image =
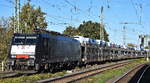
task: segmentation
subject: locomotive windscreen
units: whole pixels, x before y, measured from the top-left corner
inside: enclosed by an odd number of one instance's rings
[[[14,45],[35,45],[37,40],[36,41],[36,37],[34,36],[25,36],[27,37],[23,36],[15,36],[12,43]]]
[[[13,44],[20,45],[24,44],[25,42],[25,37],[14,37],[13,42]]]
[[[28,45],[35,45],[37,40],[36,41],[36,37],[26,37],[26,42],[24,42]]]

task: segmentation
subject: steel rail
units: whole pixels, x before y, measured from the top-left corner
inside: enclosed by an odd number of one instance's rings
[[[140,77],[137,82],[137,83],[141,83],[140,82],[145,73],[150,67],[150,65],[146,67],[140,76]]]
[[[148,63],[143,63],[145,64],[141,64],[133,68],[127,72],[125,74],[121,76],[112,83],[121,83],[119,82],[128,76],[128,75],[134,71],[139,69],[139,70],[147,64]],[[139,77],[142,78],[142,77],[144,73],[143,72],[142,76]],[[145,69],[144,71],[146,71]],[[139,83],[138,81],[137,83]],[[149,65],[149,67],[150,67],[150,66]],[[146,68],[147,70],[147,67]]]
[[[131,63],[132,62],[124,62],[120,63],[116,63],[108,66],[102,67],[100,67],[93,69],[85,71],[78,72],[76,73],[68,74],[66,75],[53,78],[42,80],[37,81],[37,83],[61,83],[59,82],[64,83],[68,83],[76,81],[84,78],[98,74],[107,70],[108,70],[120,67],[121,66]]]

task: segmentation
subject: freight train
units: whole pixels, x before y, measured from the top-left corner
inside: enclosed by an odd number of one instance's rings
[[[10,70],[18,70],[22,69],[39,71],[42,70],[52,70],[55,68],[71,66],[75,66],[85,64],[85,65],[88,64],[92,63],[108,61],[125,59],[132,58],[142,57],[147,54],[147,52],[134,49],[126,48],[122,46],[116,45],[112,43],[109,43],[104,41],[91,39],[92,38],[87,38],[80,36],[70,37],[62,35],[54,34],[50,33],[37,33],[29,34],[15,33],[12,39],[12,40],[9,52],[7,64],[7,68]]]

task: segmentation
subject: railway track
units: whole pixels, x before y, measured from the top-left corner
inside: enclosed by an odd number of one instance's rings
[[[24,72],[18,71],[20,72],[12,72],[10,73],[4,72],[7,73],[7,74],[0,76],[0,79],[11,78],[23,76],[27,76],[32,75],[38,73],[36,72],[30,71]]]
[[[149,68],[149,76],[150,74],[150,64],[146,63],[144,64],[142,64],[137,66],[130,70],[122,76],[113,82],[114,83],[147,83],[145,82],[141,82],[141,80],[142,80],[144,75],[147,71]]]
[[[37,83],[67,83],[74,82],[81,79],[91,76],[98,74],[107,70],[108,70],[120,67],[124,65],[132,63],[129,61],[126,62],[122,62],[116,63],[109,65],[101,67],[99,67],[87,70],[73,73],[64,75],[65,76],[61,76],[53,78],[41,80],[37,81]]]
[[[137,82],[138,83],[146,83],[150,82],[150,65],[147,65],[144,70]]]

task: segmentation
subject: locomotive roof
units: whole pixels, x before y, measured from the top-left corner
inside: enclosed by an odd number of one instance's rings
[[[78,42],[78,41],[68,36],[61,35],[57,35],[46,33],[29,33],[31,34],[23,33],[15,33],[14,36],[38,36],[48,38],[54,38],[58,40],[71,41],[73,41]]]
[[[40,34],[40,36],[50,38],[56,38],[58,40],[71,41],[73,41],[78,42],[78,41],[70,37],[61,35],[56,35],[48,34],[44,33],[46,34]]]
[[[14,33],[14,36],[36,36],[38,34],[33,33],[33,34],[21,33]]]

